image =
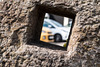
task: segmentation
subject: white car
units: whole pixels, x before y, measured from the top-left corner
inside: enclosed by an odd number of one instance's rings
[[[57,42],[64,40],[67,40],[69,35],[70,29],[72,27],[65,27],[61,25],[61,24],[56,21],[49,19],[44,19],[43,27],[47,27],[51,30],[53,35],[54,35],[54,41]]]

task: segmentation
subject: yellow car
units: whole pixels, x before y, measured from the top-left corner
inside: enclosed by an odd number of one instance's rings
[[[46,42],[54,42],[54,36],[50,30],[48,29],[50,28],[44,27],[42,29],[40,40]]]

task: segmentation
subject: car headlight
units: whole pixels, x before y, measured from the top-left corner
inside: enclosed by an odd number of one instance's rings
[[[42,30],[43,33],[45,33],[47,32]]]

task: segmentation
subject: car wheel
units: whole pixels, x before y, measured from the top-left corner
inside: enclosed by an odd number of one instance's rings
[[[57,42],[63,41],[62,40],[62,39],[61,35],[57,34],[54,36],[54,41]]]

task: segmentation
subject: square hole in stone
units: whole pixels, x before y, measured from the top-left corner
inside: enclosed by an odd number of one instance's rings
[[[51,44],[63,47],[67,47],[69,39],[71,32],[72,25],[73,19],[66,17],[56,15],[48,13],[46,13],[45,16],[43,23],[41,34],[40,39],[40,41],[46,42]]]
[[[32,13],[31,11],[29,15],[29,20],[30,24],[28,28],[27,29],[27,33],[28,31],[27,35],[27,39],[26,39],[28,44],[32,44],[36,45],[35,44],[40,47],[48,48],[56,50],[57,49],[64,50],[62,49],[66,50],[68,45],[69,45],[70,35],[71,37],[71,31],[74,25],[74,22],[76,14],[73,10],[67,9],[56,7],[49,6],[45,5],[41,5],[37,4],[33,10],[32,9]],[[62,32],[66,32],[65,33],[61,35],[62,34],[60,34],[61,32],[60,31],[56,30],[56,31],[60,32],[59,34],[57,34],[59,33],[55,34],[52,32],[56,32],[52,30],[56,28],[55,27],[51,25],[49,25],[46,27],[44,26],[46,26],[44,22],[51,22],[51,20],[53,25],[55,22],[55,25],[59,25],[63,28],[59,28]],[[47,14],[48,15],[49,13],[49,17],[46,17],[45,14]],[[50,29],[48,31],[48,28],[52,28]],[[47,37],[43,35],[48,35]],[[47,38],[47,41],[44,40]],[[62,37],[66,37],[65,39]],[[65,28],[67,29],[62,29]],[[55,38],[58,37],[59,37],[59,38]],[[60,40],[58,39],[60,38]],[[69,18],[66,18],[67,17]],[[42,28],[43,27],[45,28]]]

